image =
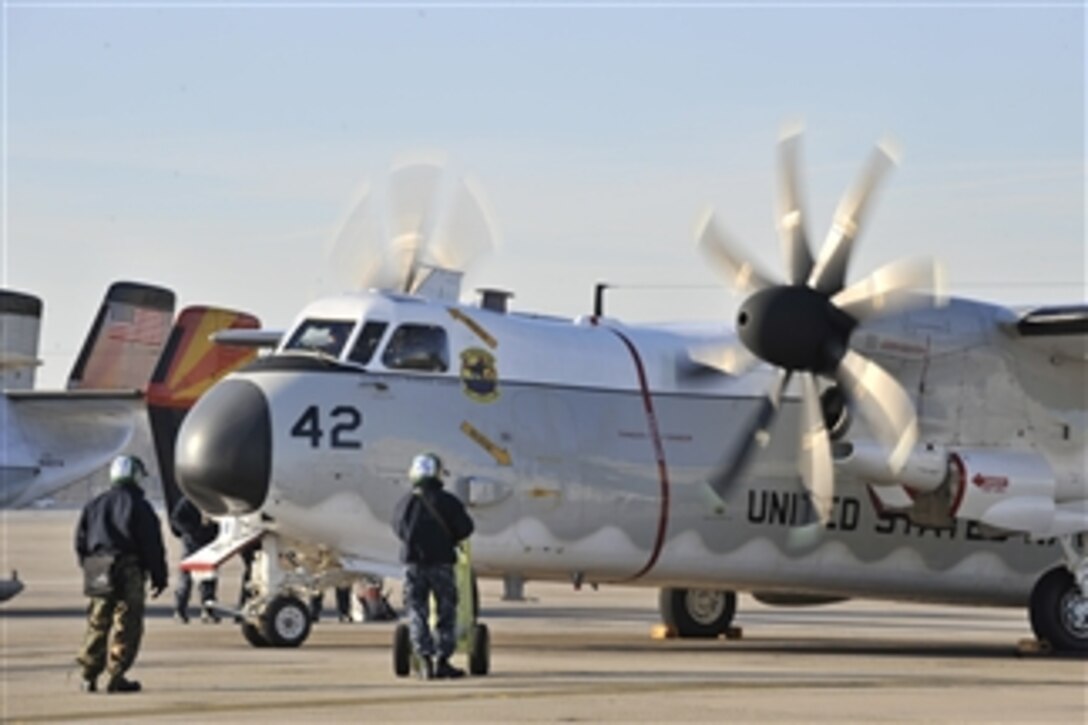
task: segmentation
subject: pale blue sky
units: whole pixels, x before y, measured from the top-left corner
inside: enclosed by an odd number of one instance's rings
[[[575,316],[589,310],[593,281],[707,286],[715,281],[694,250],[692,232],[699,211],[712,203],[733,232],[771,269],[781,269],[773,225],[775,144],[783,122],[803,118],[810,234],[821,242],[836,201],[877,139],[890,133],[905,154],[874,210],[851,271],[853,280],[897,256],[938,255],[947,265],[953,292],[1019,304],[1085,300],[1085,10],[1079,3],[1006,7],[844,6],[595,7],[292,7],[255,4],[231,9],[175,4],[3,3],[6,211],[1,283],[45,299],[42,383],[61,384],[105,286],[119,278],[156,282],[176,289],[181,304],[207,302],[250,309],[271,326],[285,326],[319,288],[324,248],[362,182],[379,177],[405,151],[440,150],[483,185],[501,227],[503,246],[473,269],[469,282],[514,289],[516,308]],[[735,301],[724,291],[695,290],[615,293],[612,312],[633,320],[727,317]]]

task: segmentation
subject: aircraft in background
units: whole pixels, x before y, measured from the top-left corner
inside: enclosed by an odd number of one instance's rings
[[[21,508],[52,494],[103,467],[128,444],[142,408],[141,392],[166,341],[175,301],[173,292],[156,286],[120,281],[110,286],[92,324],[68,380],[66,391],[34,391],[43,302],[35,296],[10,290],[0,290],[0,494],[0,508]],[[7,601],[25,588],[14,571],[11,578],[0,580],[0,601]]]
[[[121,281],[110,287],[70,375],[66,391],[39,391],[33,389],[42,304],[36,297],[6,290],[0,291],[0,334],[5,388],[0,403],[0,418],[3,422],[0,445],[0,507],[9,508],[25,507],[104,467],[128,445],[136,426],[143,424],[145,390],[157,394],[168,379],[174,382],[177,394],[165,404],[152,394],[151,424],[168,427],[171,416],[183,415],[184,408],[203,390],[230,371],[253,359],[252,350],[209,349],[208,334],[232,326],[258,327],[259,321],[250,315],[209,307],[184,308],[171,330],[175,294],[160,287]],[[13,573],[11,580],[0,580],[0,602],[15,596],[24,586]],[[176,488],[165,488],[167,506],[177,499]]]
[[[103,467],[128,444],[143,408],[142,394],[166,342],[171,325],[175,301],[174,293],[161,287],[129,282],[116,282],[108,290],[70,373],[65,391],[33,390],[37,359],[42,303],[37,297],[0,289],[0,366],[4,391],[0,397],[0,417],[4,422],[0,443],[0,508],[18,508],[57,491]]]
[[[242,632],[255,645],[297,646],[309,635],[308,595],[345,573],[399,576],[398,546],[389,524],[395,502],[409,489],[405,469],[416,452],[436,451],[476,520],[472,559],[479,575],[657,587],[663,620],[683,636],[717,636],[733,622],[737,591],[749,591],[772,603],[819,603],[848,597],[1027,607],[1034,633],[1058,650],[1088,652],[1088,487],[1086,449],[1088,305],[1019,311],[981,301],[943,298],[938,268],[930,263],[896,262],[847,287],[846,268],[875,190],[893,161],[879,148],[856,186],[843,198],[820,256],[811,256],[798,182],[799,137],[787,136],[781,144],[780,232],[788,265],[784,281],[758,269],[708,216],[697,233],[702,251],[746,297],[735,325],[630,325],[599,315],[571,320],[509,312],[502,294],[487,295],[482,306],[460,304],[450,293],[452,273],[425,209],[408,225],[392,217],[389,252],[366,279],[385,289],[318,300],[305,308],[285,334],[244,331],[223,336],[233,344],[276,342],[275,350],[216,384],[196,403],[178,433],[176,472],[182,490],[210,514],[235,519],[216,542],[186,560],[184,568],[207,575],[238,549],[260,542]]]

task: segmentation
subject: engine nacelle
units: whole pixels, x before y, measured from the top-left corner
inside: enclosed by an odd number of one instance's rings
[[[833,448],[834,463],[837,468],[852,475],[865,482],[880,486],[902,486],[917,492],[931,492],[940,487],[948,479],[948,452],[941,447],[929,446],[913,449],[899,470],[894,471],[889,468],[887,460],[887,450],[872,442],[837,442]]]
[[[960,450],[952,452],[950,457],[953,493],[952,516],[972,520],[1001,529],[1036,533],[1042,535],[1052,532],[1057,512],[1055,497],[1057,480],[1051,467],[1044,457],[1038,454],[1024,451]]]

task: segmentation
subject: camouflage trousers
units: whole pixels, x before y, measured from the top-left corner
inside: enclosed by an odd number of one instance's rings
[[[122,559],[115,566],[113,592],[108,596],[91,598],[88,608],[88,619],[85,639],[77,660],[83,671],[83,679],[93,679],[106,670],[111,677],[121,675],[131,667],[137,655],[142,637],[146,590],[146,575],[135,560]]]
[[[416,654],[429,657],[436,654],[441,657],[450,657],[456,648],[456,612],[458,597],[452,564],[420,565],[411,563],[407,569],[404,591],[405,604],[409,615],[409,626],[411,643]],[[436,604],[436,617],[435,636],[432,637],[429,621],[430,615],[430,599],[433,594]],[[437,638],[437,651],[434,645]]]

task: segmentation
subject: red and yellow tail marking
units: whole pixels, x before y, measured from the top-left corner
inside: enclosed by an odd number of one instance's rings
[[[177,408],[189,408],[212,385],[226,375],[250,362],[257,355],[254,349],[215,344],[208,339],[213,333],[227,329],[257,329],[260,325],[258,319],[250,314],[218,308],[198,306],[185,308],[179,315],[148,392],[148,402],[153,405]]]

